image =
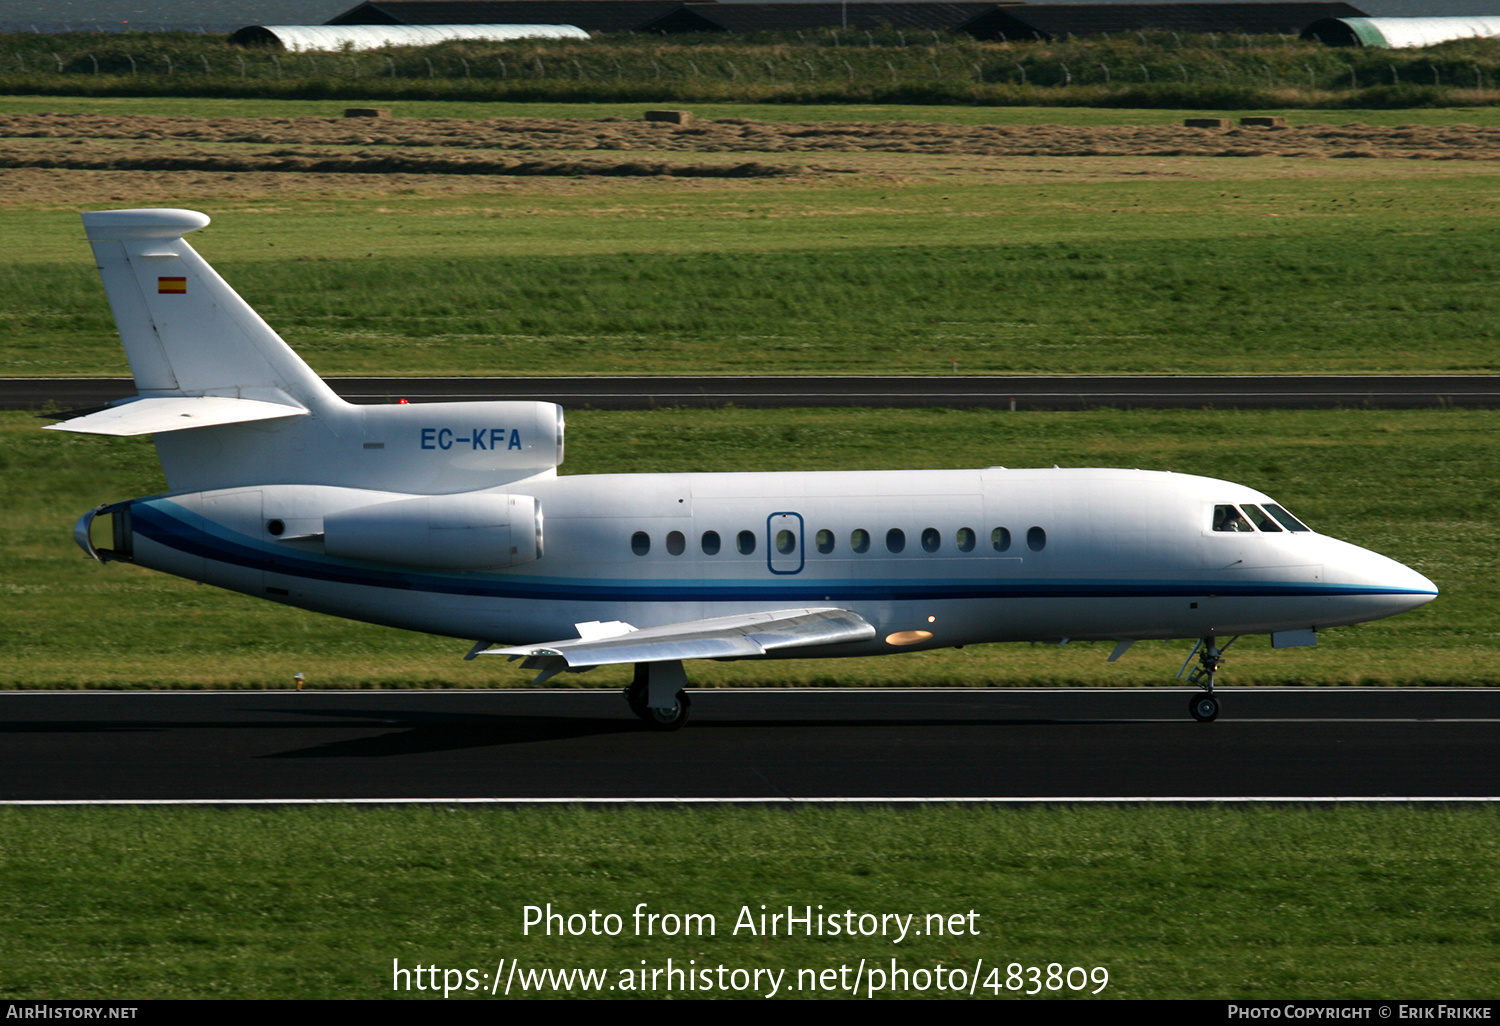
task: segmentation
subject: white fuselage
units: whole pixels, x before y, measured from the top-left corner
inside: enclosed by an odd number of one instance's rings
[[[579,622],[620,620],[641,628],[774,608],[830,605],[856,612],[876,628],[876,638],[862,644],[796,650],[788,656],[855,655],[984,642],[1207,637],[1313,629],[1385,617],[1431,600],[1437,591],[1428,579],[1390,559],[1310,531],[1215,531],[1215,505],[1272,501],[1250,488],[1197,476],[1113,469],[992,470],[560,476],[546,474],[506,486],[535,500],[537,549],[517,566],[438,570],[329,555],[340,513],[409,498],[398,493],[313,485],[269,485],[136,500],[131,506],[132,559],[157,569],[321,612],[445,635],[516,644],[575,635]],[[517,539],[532,528],[511,526]]]

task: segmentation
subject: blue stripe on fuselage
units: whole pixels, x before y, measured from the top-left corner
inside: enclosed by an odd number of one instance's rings
[[[409,572],[280,548],[272,555],[238,532],[197,529],[172,511],[183,509],[169,500],[157,499],[132,503],[132,531],[158,544],[196,557],[280,575],[370,587],[493,598],[609,601],[818,603],[864,601],[1005,598],[1133,598],[1216,595],[1220,597],[1269,596],[1307,597],[1420,594],[1409,589],[1282,582],[1239,583],[1196,581],[1023,580],[1006,582],[945,579],[878,581],[779,579],[762,583],[742,580],[708,581],[541,578],[516,574]]]

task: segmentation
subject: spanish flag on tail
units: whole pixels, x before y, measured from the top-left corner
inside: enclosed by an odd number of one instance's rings
[[[158,294],[186,294],[186,278],[182,276],[159,276],[158,281]]]

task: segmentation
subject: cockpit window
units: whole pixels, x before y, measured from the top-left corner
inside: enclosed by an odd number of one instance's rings
[[[1253,532],[1254,528],[1239,510],[1233,505],[1224,504],[1214,506],[1213,528],[1214,532]]]
[[[1279,505],[1273,504],[1266,504],[1265,509],[1290,532],[1311,532],[1310,528],[1305,525]]]
[[[1279,533],[1283,530],[1274,520],[1258,507],[1247,503],[1241,508],[1259,531],[1270,533]]]

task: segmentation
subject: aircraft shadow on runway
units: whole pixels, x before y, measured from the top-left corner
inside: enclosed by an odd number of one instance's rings
[[[179,744],[187,732],[228,730],[258,734],[285,730],[304,742],[309,730],[321,732],[378,731],[252,756],[257,759],[374,758],[503,746],[578,740],[633,734],[648,738],[658,735],[629,715],[613,716],[414,712],[409,710],[353,710],[307,707],[289,717],[285,708],[245,710],[250,715],[271,713],[272,720],[190,719],[0,721],[0,734],[123,735],[140,733],[177,735]],[[1026,727],[1121,727],[1160,722],[1154,719],[1126,718],[961,717],[808,717],[695,720],[680,734],[659,734],[660,745],[679,745],[706,731],[722,736],[721,731],[965,728]],[[1183,727],[1203,728],[1184,719]]]

